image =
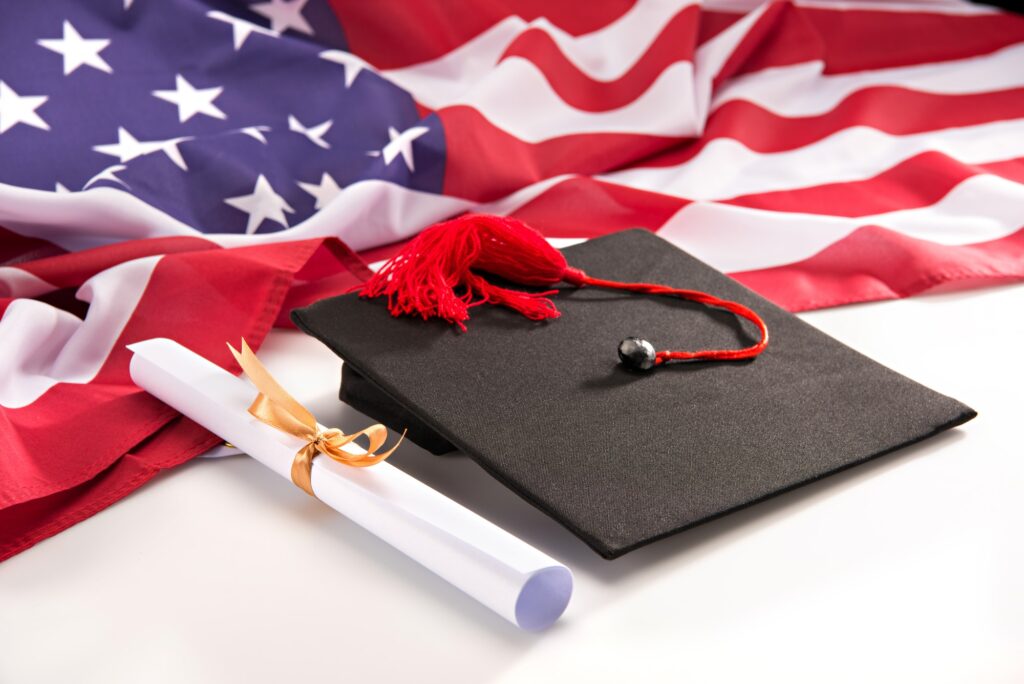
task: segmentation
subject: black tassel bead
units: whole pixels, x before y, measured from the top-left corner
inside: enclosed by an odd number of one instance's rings
[[[621,341],[618,347],[618,354],[621,364],[626,368],[633,371],[647,371],[653,368],[655,364],[656,352],[652,344],[645,339],[634,337],[630,337]]]

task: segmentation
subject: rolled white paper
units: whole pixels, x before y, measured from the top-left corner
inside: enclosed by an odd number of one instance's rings
[[[313,460],[312,488],[319,499],[521,628],[536,631],[552,625],[564,611],[572,594],[572,572],[559,562],[386,462],[365,468],[354,468],[323,457]],[[129,369],[136,384],[290,481],[291,463],[304,442],[257,420],[246,411],[257,393],[253,386],[171,340],[158,338],[129,345],[134,354]]]

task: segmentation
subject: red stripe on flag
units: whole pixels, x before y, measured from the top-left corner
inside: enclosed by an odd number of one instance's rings
[[[785,308],[795,312],[858,302],[900,298],[923,292],[943,284],[972,282],[977,279],[998,280],[1024,280],[1024,229],[1003,238],[969,245],[949,246],[917,239],[875,226],[866,226],[845,237],[814,256],[796,263],[778,267],[731,274],[736,279]]]
[[[101,471],[173,417],[175,412],[137,388],[131,381],[128,370],[131,353],[126,347],[131,343],[155,337],[170,337],[224,367],[233,361],[224,343],[242,337],[259,344],[276,318],[292,278],[319,245],[317,240],[208,252],[185,253],[166,256],[157,263],[134,310],[93,379],[85,383],[57,383],[26,407],[4,409],[0,443],[8,458],[0,459],[0,506],[10,505],[72,487]],[[89,440],[67,450],[67,434],[89,434]],[[274,266],[260,262],[272,259],[278,263]]]
[[[13,540],[7,529],[0,533],[0,557],[9,554],[82,518],[132,489],[153,474],[110,475],[119,482],[113,488],[85,486],[80,492],[68,492],[122,461],[122,457],[175,417],[175,412],[132,384],[128,371],[131,354],[125,345],[158,336],[174,339],[223,367],[234,367],[225,343],[243,337],[256,347],[274,323],[297,274],[329,278],[334,275],[315,255],[324,248],[325,240],[307,240],[229,249],[205,250],[205,240],[196,245],[205,251],[183,252],[162,256],[142,283],[137,277],[130,285],[145,289],[92,380],[56,383],[25,406],[0,410],[0,492],[0,521],[9,507],[26,506],[24,510],[37,511],[31,501],[53,496],[52,503],[38,503],[44,509],[52,504],[57,512],[35,515],[37,527]],[[70,374],[77,377],[88,371],[98,338],[88,350],[70,342],[56,352],[67,358],[32,360],[66,370],[69,364],[80,368]],[[166,460],[191,457],[213,442],[206,438],[199,446],[159,455]],[[41,370],[34,367],[14,368],[27,376],[19,382],[30,382]],[[153,247],[124,245],[125,253],[141,253]],[[67,435],[89,435],[69,445]],[[346,256],[335,249],[334,258]],[[343,271],[340,260],[335,272]]]
[[[549,238],[588,238],[637,227],[656,230],[688,202],[676,197],[629,188],[589,178],[572,178],[557,184],[510,214],[536,228]]]
[[[543,17],[571,35],[580,35],[594,31],[617,19],[633,6],[634,0],[605,0],[583,4],[571,3],[553,3],[546,0],[510,0],[479,3],[472,6],[451,3],[445,0],[418,0],[414,3],[395,0],[330,0],[330,5],[341,22],[351,51],[379,69],[392,69],[432,60],[445,55],[509,16],[518,16],[528,21]]]
[[[75,287],[80,285],[93,275],[126,261],[150,256],[215,249],[219,249],[219,245],[203,238],[182,236],[122,242],[77,252],[65,253],[20,264],[20,268],[53,285],[58,288]]]
[[[677,166],[690,161],[716,139],[732,138],[755,152],[772,153],[798,149],[855,126],[868,127],[895,135],[905,135],[981,124],[1024,117],[1024,88],[1009,90],[957,95],[934,94],[887,86],[866,88],[853,92],[830,111],[817,116],[801,117],[780,116],[748,101],[734,100],[724,103],[710,115],[704,136],[693,143],[681,143],[657,155],[638,162],[635,166],[658,168]]]
[[[10,266],[27,264],[35,260],[64,254],[65,250],[45,240],[22,235],[8,230],[0,225],[0,266]]]
[[[713,80],[715,88],[728,78],[770,67],[784,66],[821,58],[822,51],[821,43],[823,39],[807,21],[802,13],[804,9],[785,3],[774,3],[769,5],[765,11],[750,28],[730,53],[728,58]]]
[[[987,54],[1024,40],[1024,17],[1007,14],[958,15],[938,12],[918,11],[861,10],[845,8],[806,7],[780,2],[768,7],[733,50],[716,78],[717,85],[727,78],[766,69],[815,60],[824,61],[826,75],[868,70],[899,67],[961,59]]]
[[[967,178],[983,173],[988,173],[1024,183],[1024,158],[978,165],[967,165],[938,152],[928,152],[913,157],[870,179],[743,196],[722,202],[725,203],[772,211],[810,213],[837,216],[855,217],[928,206],[937,202]]]
[[[596,80],[581,70],[565,55],[547,32],[539,29],[529,29],[518,35],[507,48],[501,59],[516,57],[525,59],[537,66],[558,96],[573,108],[595,112],[616,109],[627,105],[647,91],[668,66],[681,61],[692,61],[700,11],[696,5],[690,5],[672,18],[638,60],[620,77],[611,81]]]
[[[842,130],[856,126],[864,126],[895,135],[907,135],[921,132],[974,125],[1024,117],[1024,88],[992,92],[956,95],[934,94],[893,87],[873,87],[855,91],[832,110],[819,116],[803,117],[787,117],[778,115],[749,102],[739,100],[727,102],[710,116],[706,133],[701,139],[701,147],[716,138],[727,137],[738,140],[751,150],[768,153],[794,149],[810,144]]]
[[[476,110],[466,105],[442,109],[438,114],[445,128],[448,147],[444,188],[444,194],[483,202],[499,198],[537,181],[566,173],[586,174],[601,173],[656,152],[676,143],[678,139],[634,134],[594,133],[565,136],[537,143],[525,142],[493,125]]]
[[[840,73],[945,61],[987,54],[1024,40],[1024,17],[1005,12],[974,15],[956,15],[938,12],[878,11],[840,7],[836,9],[815,7],[800,9],[822,37],[827,73]]]
[[[712,39],[744,16],[743,13],[717,10],[702,9],[700,16],[700,20],[697,40],[697,44],[701,45]]]
[[[165,468],[173,467],[209,449],[221,440],[189,420],[178,417],[148,440],[132,449],[96,477],[65,490],[17,505],[0,509],[0,562],[108,507],[145,483]]]

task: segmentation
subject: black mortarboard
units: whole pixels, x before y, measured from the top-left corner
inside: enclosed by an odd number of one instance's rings
[[[744,361],[668,364],[648,374],[631,373],[616,362],[616,347],[623,338],[637,334],[691,348],[741,346],[753,340],[733,315],[679,299],[567,287],[557,295],[561,318],[537,323],[501,307],[475,307],[469,332],[460,332],[442,321],[390,316],[386,301],[349,295],[323,300],[293,313],[294,322],[345,359],[342,399],[397,431],[408,427],[411,439],[436,453],[459,448],[514,491],[562,523],[604,557],[613,558],[652,541],[928,437],[971,419],[976,412],[868,359],[649,232],[636,230],[599,238],[563,250],[567,261],[580,270],[608,279],[664,283],[711,292],[756,310],[771,332],[771,344],[756,358]]]

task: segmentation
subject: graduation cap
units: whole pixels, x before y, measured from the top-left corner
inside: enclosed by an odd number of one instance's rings
[[[477,227],[436,230],[383,268],[363,291],[320,301],[292,313],[293,321],[344,359],[341,399],[435,453],[460,450],[525,499],[552,516],[605,558],[614,558],[640,546],[926,438],[974,418],[976,412],[861,355],[646,230],[625,231],[572,246],[559,253],[522,232],[511,249],[504,228],[480,217],[468,217]],[[641,336],[697,351],[656,352],[622,345]],[[460,330],[474,304],[502,304],[475,308],[467,331]],[[534,286],[524,292],[512,283]]]

